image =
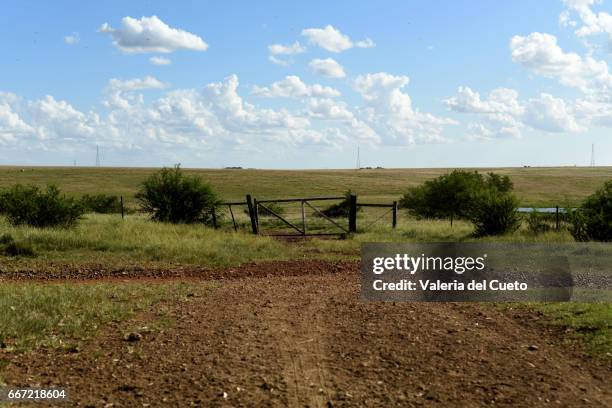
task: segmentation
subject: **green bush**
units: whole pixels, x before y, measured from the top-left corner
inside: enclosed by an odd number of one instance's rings
[[[344,196],[345,196],[344,200],[339,203],[332,205],[321,211],[322,213],[331,218],[335,218],[348,217],[350,210],[350,204],[351,196],[354,195],[350,189],[345,192]],[[357,207],[357,213],[362,209],[359,207]]]
[[[603,185],[600,189],[586,199],[577,210],[573,212],[571,218],[572,224],[570,231],[574,238],[578,241],[601,241],[605,242],[612,241],[612,179]]]
[[[474,205],[473,200],[478,193],[485,190],[495,191],[499,193],[507,193],[512,190],[513,184],[507,176],[501,176],[490,172],[486,176],[474,171],[455,170],[450,173],[425,182],[421,185],[409,189],[400,200],[400,207],[408,209],[413,215],[422,218],[450,219],[451,226],[455,218],[470,218],[470,213]]]
[[[468,212],[468,217],[474,225],[475,229],[474,234],[477,236],[498,235],[513,232],[520,226],[521,219],[519,214],[517,213],[518,201],[513,194],[506,192],[500,192],[494,188],[486,188],[472,195],[473,208]]]
[[[259,206],[258,211],[258,215],[261,216],[272,216],[271,210],[275,214],[279,215],[283,215],[285,211],[285,209],[280,205],[276,203],[272,202],[270,203],[266,203],[262,204],[271,211],[269,211],[264,208],[261,206]],[[248,209],[245,209],[245,211],[248,215]]]
[[[53,185],[47,186],[46,190],[42,190],[37,186],[26,186],[18,184],[3,191],[0,195],[0,207],[3,213],[11,224],[16,225],[28,225],[36,227],[69,227],[74,226],[84,213],[83,207],[77,200],[62,195],[57,187]]]
[[[164,168],[149,177],[142,185],[140,190],[135,196],[144,212],[151,214],[152,220],[175,223],[187,223],[202,222],[208,224],[212,223],[212,209],[220,203],[211,186],[198,177],[185,175],[177,164],[174,168]]]
[[[30,244],[26,243],[16,242],[10,234],[3,234],[0,238],[0,253],[4,255],[13,257],[18,256],[31,257],[35,256],[35,252],[33,248]]]
[[[119,197],[114,195],[102,194],[97,194],[93,195],[85,194],[80,200],[82,205],[87,212],[102,213],[100,214],[121,213],[121,203]]]
[[[539,213],[534,210],[526,216],[527,227],[530,232],[534,234],[538,234],[550,231],[552,228],[548,221],[548,217],[544,214]]]

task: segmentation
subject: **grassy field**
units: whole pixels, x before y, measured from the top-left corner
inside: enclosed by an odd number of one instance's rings
[[[450,169],[374,169],[352,170],[241,170],[187,169],[188,173],[197,174],[209,181],[225,200],[243,200],[247,192],[258,198],[296,197],[341,194],[349,188],[356,192],[363,201],[388,202],[398,199],[407,188],[450,171]],[[573,206],[612,177],[612,167],[575,167],[533,168],[512,168],[476,169],[481,172],[491,171],[509,176],[515,184],[515,189],[522,206]],[[75,195],[105,193],[125,196],[129,204],[141,182],[156,169],[142,168],[24,167],[0,167],[0,187],[18,183],[32,183],[40,185],[55,183],[65,192]]]
[[[88,264],[118,267],[133,265],[162,267],[169,265],[229,266],[252,261],[290,259],[313,257],[338,258],[357,258],[361,242],[412,242],[472,241],[472,225],[460,220],[451,227],[448,221],[417,220],[400,211],[398,229],[392,230],[388,222],[376,224],[359,234],[344,240],[313,239],[297,244],[229,230],[217,231],[200,226],[173,225],[150,222],[142,215],[129,215],[122,221],[119,215],[88,215],[72,230],[14,227],[0,219],[0,234],[10,234],[18,243],[33,248],[34,256],[8,256],[0,252],[0,271],[29,270],[43,272],[51,266],[69,265],[73,267]],[[0,330],[11,347],[26,349],[40,344],[63,346],[78,334],[87,337],[100,325],[123,318],[160,300],[184,292],[171,285],[48,285],[14,283],[0,288],[0,307],[7,312],[0,319]],[[316,170],[292,171],[258,170],[187,170],[208,180],[225,200],[241,200],[247,192],[261,198],[339,195],[350,187],[363,201],[386,202],[398,199],[405,189],[448,171],[444,169],[380,169],[376,170]],[[478,169],[510,175],[523,206],[574,206],[612,176],[612,168],[569,168],[522,168]],[[87,168],[42,168],[0,167],[0,187],[17,183],[56,184],[66,193],[77,196],[88,193],[122,194],[131,200],[140,183],[155,169]],[[550,316],[550,322],[568,327],[589,343],[592,350],[602,355],[612,355],[611,326],[612,305],[606,304],[553,304],[531,306]],[[523,227],[514,233],[485,240],[512,242],[573,242],[571,235],[566,231],[534,235]],[[373,216],[365,211],[360,213],[358,225],[366,225]],[[245,221],[245,214],[239,213],[238,217]]]

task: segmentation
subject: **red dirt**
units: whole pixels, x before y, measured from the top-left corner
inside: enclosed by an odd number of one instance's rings
[[[0,354],[11,362],[3,371],[4,380],[11,385],[63,386],[68,389],[75,406],[236,406],[243,407],[266,406],[314,407],[333,406],[566,406],[612,406],[611,367],[587,357],[579,349],[560,342],[557,331],[532,321],[537,316],[527,312],[503,312],[490,303],[367,303],[359,299],[358,263],[313,261],[244,266],[217,276],[245,278],[221,280],[220,287],[201,297],[193,297],[157,305],[149,312],[130,321],[106,327],[98,337],[87,343],[77,352],[42,350],[27,354]],[[134,342],[124,341],[124,334],[136,327],[151,326],[162,309],[176,323],[170,328],[138,329],[143,338]]]

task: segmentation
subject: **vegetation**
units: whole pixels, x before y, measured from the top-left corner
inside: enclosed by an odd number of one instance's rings
[[[270,216],[274,215],[271,213],[274,213],[278,215],[283,215],[285,211],[285,209],[280,205],[276,203],[272,202],[268,203],[263,204],[266,208],[259,206],[258,213],[259,216]],[[248,215],[248,209],[245,209],[245,211]]]
[[[612,180],[606,182],[602,187],[584,201],[578,210],[574,211],[572,219],[572,226],[571,230],[572,234],[577,241],[612,241]]]
[[[516,211],[519,201],[509,192],[513,189],[513,184],[508,177],[490,173],[485,176],[476,172],[460,170],[455,170],[450,173],[428,181],[419,186],[410,188],[401,199],[400,205],[418,217],[443,219],[449,218],[452,227],[454,219],[468,219],[474,223],[476,236],[493,235],[499,235],[516,230],[520,224],[520,219]]]
[[[349,217],[350,207],[351,196],[355,194],[350,189],[345,192],[344,196],[345,196],[344,200],[339,203],[333,204],[328,207],[321,212],[329,217],[338,217],[336,218],[345,217]],[[357,207],[357,213],[362,209],[359,207]]]
[[[143,211],[151,214],[153,220],[158,221],[176,223],[193,223],[197,222],[212,223],[212,209],[218,204],[219,200],[210,185],[202,181],[202,179],[196,176],[185,175],[178,164],[172,169],[164,168],[147,178],[142,185],[141,189],[135,196],[140,204]]]
[[[426,181],[447,173],[451,169],[420,169],[274,170],[245,169],[240,171],[219,169],[181,169],[185,174],[198,176],[209,182],[219,196],[228,201],[244,201],[246,193],[258,199],[271,199],[275,198],[337,195],[350,187],[358,196],[361,202],[388,203],[398,199],[410,187],[419,185]],[[0,186],[9,186],[16,183],[33,184],[43,187],[49,183],[57,184],[66,194],[79,197],[84,194],[97,194],[102,193],[123,196],[127,207],[138,208],[134,196],[140,188],[142,181],[159,169],[148,168],[60,167],[12,167],[0,166]],[[491,172],[508,176],[514,184],[514,190],[522,207],[575,207],[607,180],[612,179],[612,167],[572,167],[549,168],[524,167],[477,169],[483,173]]]
[[[208,284],[132,284],[128,285],[116,284],[80,284],[4,283],[0,288],[0,332],[0,347],[6,350],[26,350],[37,346],[60,347],[71,349],[78,347],[79,342],[92,336],[105,323],[121,321],[163,299],[180,297],[195,291],[205,292],[212,287]]]
[[[102,194],[86,194],[82,196],[80,201],[86,212],[90,212],[103,214],[116,213],[121,213],[121,203],[119,197],[115,195],[106,194],[100,193]]]
[[[18,184],[4,190],[0,194],[0,208],[3,214],[5,214],[9,222],[14,225],[28,225],[42,228],[49,227],[61,227],[66,228],[74,226],[84,213],[83,207],[77,200],[61,195],[60,191],[55,185],[49,185],[44,192],[37,186],[26,186]]]
[[[473,207],[468,211],[468,217],[475,226],[474,234],[477,236],[500,235],[516,231],[519,227],[521,223],[521,217],[517,212],[518,202],[515,196],[507,192],[500,192],[494,187],[488,187],[474,194],[472,198]]]
[[[564,302],[559,303],[530,304],[528,306],[544,313],[548,316],[552,324],[564,327],[566,332],[571,333],[576,339],[581,340],[586,343],[590,351],[599,356],[612,360],[612,330],[611,307],[609,303],[582,303]]]

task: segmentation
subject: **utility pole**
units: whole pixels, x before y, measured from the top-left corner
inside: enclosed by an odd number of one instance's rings
[[[100,167],[100,162],[99,147],[100,146],[96,145],[96,164],[95,162],[96,167]]]
[[[594,144],[592,144],[591,158],[590,165],[592,167],[596,166],[595,165],[595,153]]]
[[[360,147],[358,144],[357,153],[356,168],[358,171],[361,167],[360,160]]]

